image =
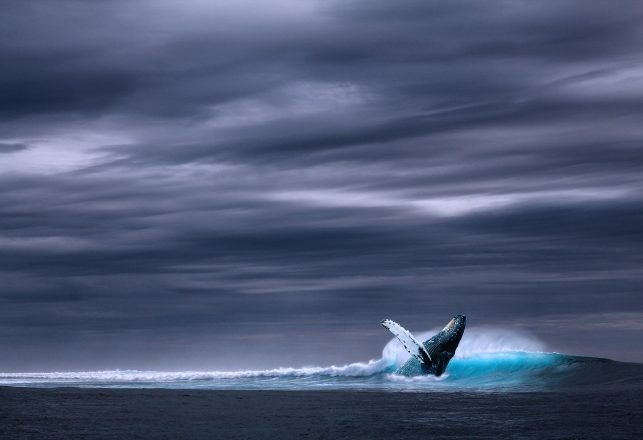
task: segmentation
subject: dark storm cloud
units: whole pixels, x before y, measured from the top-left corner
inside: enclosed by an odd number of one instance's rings
[[[10,153],[24,150],[28,148],[28,146],[24,144],[18,143],[0,143],[0,154],[5,153]]]
[[[257,365],[345,362],[376,355],[387,338],[376,322],[387,315],[419,330],[437,326],[452,313],[465,312],[475,323],[529,329],[560,350],[641,360],[643,352],[631,348],[641,337],[642,242],[642,127],[641,3],[627,2],[615,6],[577,2],[361,2],[276,2],[270,5],[154,2],[84,2],[70,0],[53,3],[6,2],[0,22],[0,278],[0,346],[15,353],[0,369],[138,367],[170,368],[247,367],[249,351]]]

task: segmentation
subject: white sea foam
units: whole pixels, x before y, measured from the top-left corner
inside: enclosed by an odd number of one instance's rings
[[[126,370],[118,370],[75,372],[47,372],[25,373],[0,373],[0,384],[56,382],[91,383],[99,382],[106,383],[148,382],[152,383],[186,381],[201,381],[226,379],[296,377],[318,376],[333,377],[358,377],[371,376],[395,367],[389,359],[382,358],[364,363],[353,363],[342,366],[290,368],[281,368],[261,370],[223,371],[197,371],[169,372]]]

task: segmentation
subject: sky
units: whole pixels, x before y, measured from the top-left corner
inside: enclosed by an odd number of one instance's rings
[[[389,317],[415,332],[443,326],[454,314],[467,314],[469,326],[499,328],[534,335],[554,351],[643,362],[643,43],[643,2],[530,1],[360,0],[186,1],[4,0],[0,20],[0,347],[0,371],[107,369],[226,369],[335,364],[377,358],[390,336],[378,322]]]

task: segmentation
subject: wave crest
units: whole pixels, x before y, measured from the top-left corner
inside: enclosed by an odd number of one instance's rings
[[[395,366],[388,359],[383,358],[365,363],[353,363],[341,366],[292,368],[288,367],[262,370],[165,372],[128,370],[90,371],[84,372],[49,372],[27,373],[0,373],[0,384],[29,383],[38,383],[51,381],[75,383],[80,382],[94,383],[99,382],[109,383],[142,382],[151,382],[201,381],[227,379],[275,378],[322,377],[366,377],[392,370]]]

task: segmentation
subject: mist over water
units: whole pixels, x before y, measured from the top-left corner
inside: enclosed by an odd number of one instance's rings
[[[554,390],[566,385],[602,386],[609,384],[640,386],[643,382],[643,365],[621,363],[605,359],[589,358],[547,352],[544,344],[532,335],[502,329],[473,327],[467,330],[454,357],[442,377],[428,376],[403,377],[394,373],[410,356],[396,339],[392,339],[383,347],[382,358],[339,366],[321,366],[287,367],[266,370],[212,371],[179,371],[173,372],[122,370],[76,372],[0,373],[0,385],[50,387],[69,386],[123,388],[233,389],[345,389],[401,391],[455,391]],[[419,340],[426,340],[438,330],[416,333]]]

